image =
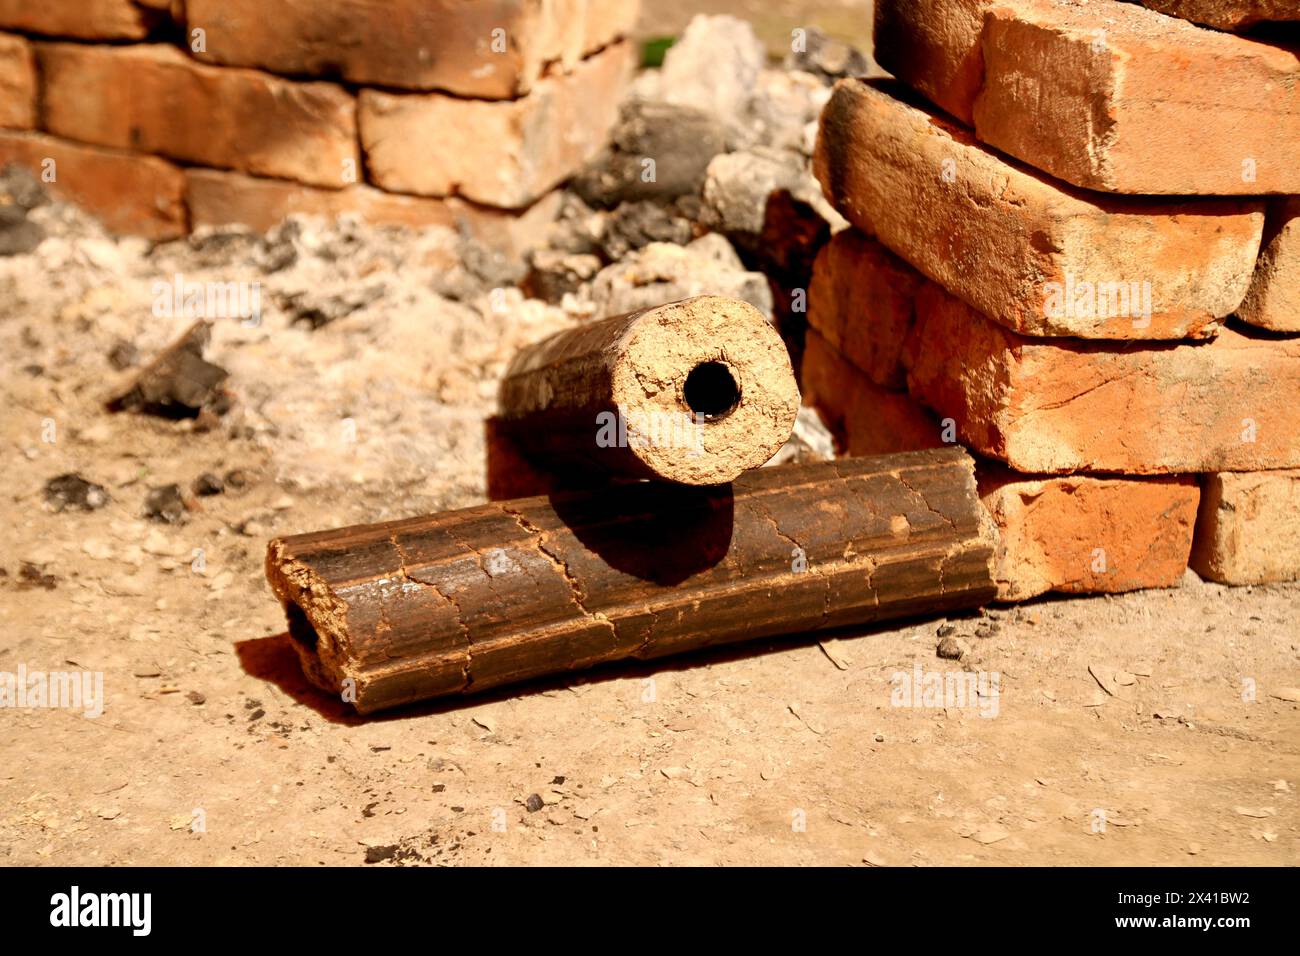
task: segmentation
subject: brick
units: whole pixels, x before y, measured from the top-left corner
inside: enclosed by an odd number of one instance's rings
[[[140,40],[145,38],[153,27],[166,19],[166,5],[156,0],[152,2],[134,2],[130,0],[0,0],[0,29],[14,30],[52,37],[65,37],[89,40]]]
[[[844,229],[823,246],[816,257],[808,293],[808,322],[828,344],[862,370],[873,383],[899,391],[905,387],[905,373],[900,360],[903,345],[912,324],[914,294],[925,278],[877,242],[854,229]]]
[[[973,127],[973,105],[982,82],[983,66],[979,38],[984,16],[992,0],[875,0],[873,36],[875,60],[889,72],[968,127]]]
[[[1237,585],[1257,584],[1300,579],[1300,470],[1290,470],[1240,473],[1224,472],[1205,476],[1191,564],[1202,577],[1223,583]]]
[[[1138,0],[1146,7],[1157,12],[1223,30],[1244,30],[1264,21],[1300,21],[1300,6],[1293,0]]]
[[[32,129],[37,123],[36,110],[37,84],[34,58],[28,43],[20,37],[0,34],[0,127],[20,129]]]
[[[974,107],[975,129],[981,140],[1077,186],[1120,193],[1234,195],[1300,191],[1296,144],[1300,139],[1300,57],[1294,51],[1199,27],[1118,2],[1081,7],[1055,0],[1017,0],[1015,9],[994,8],[986,21],[982,46],[987,78]],[[1103,50],[1095,50],[1099,29],[1105,30]]]
[[[829,201],[854,225],[873,236],[920,271],[995,320],[1023,334],[1114,339],[1158,339],[1213,334],[1215,321],[1236,309],[1249,287],[1264,223],[1263,202],[1234,199],[1143,200],[1089,193],[1056,183],[994,153],[950,121],[890,96],[886,89],[848,79],[837,84],[823,113],[813,165]]]
[[[184,198],[184,178],[180,169],[158,158],[74,143],[37,133],[0,131],[0,167],[10,163],[21,165],[41,177],[47,167],[45,160],[53,160],[54,180],[45,186],[61,198],[80,206],[99,219],[110,232],[160,239],[176,238],[188,232]]]
[[[298,0],[187,0],[188,25],[206,30],[206,50],[196,54],[201,60],[301,76],[337,76],[354,83],[417,90],[441,90],[472,98],[509,99],[529,92],[547,70],[571,71],[585,56],[629,33],[637,18],[637,0],[492,0]],[[504,30],[504,51],[493,50],[494,30]]]
[[[1051,591],[1066,593],[1110,593],[1177,585],[1184,575],[1192,545],[1200,490],[1194,477],[1180,476],[1145,478],[1076,475],[1066,476],[1026,476],[983,462],[977,470],[980,497],[998,529],[998,544],[994,556],[999,600],[1018,601]]]
[[[889,390],[873,382],[868,375],[848,361],[814,330],[808,331],[801,369],[801,387],[804,404],[817,408],[827,426],[837,438],[840,449],[848,455],[872,455],[939,447],[943,445],[940,424],[905,392]]]
[[[1071,0],[880,0],[878,16],[887,24],[876,55],[887,68],[971,127],[980,140],[1076,186],[1109,192],[1149,195],[1247,195],[1300,192],[1300,168],[1293,145],[1300,140],[1300,58],[1295,51],[1162,16],[1135,4],[1100,0],[1083,5]]]
[[[439,199],[393,195],[360,183],[341,190],[327,190],[278,180],[250,177],[243,174],[197,168],[186,170],[186,191],[193,227],[241,224],[258,231],[267,231],[293,213],[334,218],[348,214],[377,225],[396,225],[418,228],[441,225],[459,230],[508,255],[517,256],[544,241],[546,227],[556,218],[561,198],[558,193],[548,194],[521,214],[482,207],[455,198]]]
[[[619,100],[633,64],[631,44],[621,42],[581,62],[570,74],[546,77],[523,99],[497,102],[469,100],[438,94],[394,94],[365,89],[359,97],[359,126],[372,183],[390,191],[431,196],[457,195],[483,204],[507,208],[523,208],[572,175],[603,146],[617,118]]]
[[[44,123],[49,132],[98,145],[148,152],[191,163],[298,181],[340,189],[348,172],[360,175],[354,98],[335,84],[292,82],[252,70],[205,66],[166,45],[100,47],[70,44],[38,44],[37,53],[43,80]]]
[[[1252,284],[1238,312],[1239,317],[1250,324],[1275,331],[1300,332],[1300,197],[1285,197],[1271,201],[1266,223],[1263,243]]]
[[[1287,339],[1225,327],[1215,340],[1196,343],[1113,343],[1031,339],[1004,329],[930,282],[916,294],[916,322],[904,352],[910,394],[940,414],[954,419],[960,441],[1025,473],[1102,472],[1149,474],[1272,469],[1300,466],[1300,338]]]

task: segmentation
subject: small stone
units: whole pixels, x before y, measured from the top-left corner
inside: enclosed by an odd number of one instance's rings
[[[18,587],[22,589],[41,588],[47,590],[53,590],[57,585],[57,578],[53,575],[45,574],[45,564],[35,564],[29,561],[23,561],[20,565],[18,576]]]
[[[188,691],[186,697],[194,706],[202,706],[206,701],[205,695],[197,691]]]
[[[864,77],[871,73],[871,63],[868,57],[853,46],[825,35],[819,29],[805,29],[803,49],[786,53],[784,65],[787,69],[811,73],[826,80],[832,80],[842,77]]]
[[[958,660],[963,656],[964,650],[961,641],[950,635],[941,639],[936,649],[937,656],[944,659],[953,660]]]
[[[572,188],[590,206],[612,209],[621,203],[642,200],[669,201],[678,197],[699,192],[710,160],[727,149],[727,132],[717,116],[709,110],[689,105],[633,101],[623,107],[619,123],[611,134],[611,147],[586,166],[574,180]],[[654,161],[653,176],[647,176],[647,159]]]
[[[42,227],[28,218],[28,212],[49,201],[40,183],[30,171],[14,163],[0,170],[0,257],[33,252],[47,235]]]
[[[609,215],[601,242],[601,251],[609,261],[618,261],[632,251],[643,248],[653,242],[663,242],[681,245],[691,242],[695,235],[695,226],[690,217],[678,213],[675,205],[666,206],[650,201],[622,203]]]
[[[748,22],[728,15],[699,15],[692,20],[676,43],[667,51],[660,73],[662,99],[670,103],[710,111],[730,126],[739,126],[748,109],[758,78],[767,58],[767,51]]]
[[[946,623],[939,626],[936,633],[939,638],[943,638],[955,635],[957,629],[952,623]]]
[[[140,360],[139,351],[134,344],[120,339],[108,353],[108,361],[115,370],[122,371],[137,366]]]
[[[386,861],[395,857],[399,848],[398,845],[368,846],[365,852],[365,863],[370,864]]]
[[[315,330],[346,317],[370,305],[382,297],[387,289],[381,284],[374,284],[331,294],[321,294],[312,290],[306,290],[280,295],[277,300],[277,306],[285,313],[290,324],[302,323]]]
[[[614,315],[707,293],[744,299],[769,317],[773,316],[773,296],[766,275],[746,269],[735,249],[725,237],[717,233],[709,233],[683,246],[665,242],[653,242],[602,269],[591,282],[591,300],[598,314]]]
[[[144,515],[151,520],[172,524],[182,524],[186,517],[186,507],[178,484],[171,484],[151,489],[146,497],[144,504]]]
[[[191,489],[197,496],[211,496],[221,494],[225,489],[225,484],[221,477],[209,472],[205,472],[198,476],[192,484]]]
[[[552,303],[559,303],[565,294],[577,292],[582,285],[594,277],[601,267],[602,261],[597,255],[564,252],[542,249],[535,252],[532,258],[532,268],[525,282],[525,289],[530,296]]]
[[[545,804],[541,796],[537,793],[533,793],[528,796],[525,803],[526,808],[529,813],[537,812],[542,809]]]
[[[225,369],[205,360],[203,354],[211,335],[211,322],[202,320],[195,323],[140,372],[130,386],[108,404],[109,410],[139,412],[174,419],[197,418],[205,409],[219,415],[229,409],[229,397],[221,387],[229,373]]]
[[[44,492],[46,504],[53,512],[60,513],[70,508],[74,508],[84,511],[95,511],[111,501],[105,487],[89,481],[75,473],[66,473],[49,480],[46,484]]]
[[[244,469],[235,468],[228,471],[224,477],[224,484],[235,489],[242,489],[249,486],[253,483],[254,477],[251,473]]]

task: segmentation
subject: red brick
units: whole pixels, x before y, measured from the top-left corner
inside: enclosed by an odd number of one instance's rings
[[[1240,318],[1253,325],[1282,332],[1300,332],[1300,197],[1284,197],[1271,202],[1266,222],[1263,245],[1251,286],[1238,312]]]
[[[617,117],[619,101],[633,62],[631,44],[619,43],[581,62],[570,74],[550,76],[537,83],[528,95],[517,100],[496,102],[463,99],[439,94],[394,94],[365,89],[360,96],[359,121],[371,182],[389,191],[432,196],[460,196],[483,204],[507,208],[524,208],[573,174],[603,146]]]
[[[43,81],[44,123],[49,132],[90,143],[154,153],[182,161],[337,188],[346,185],[345,174],[361,175],[353,97],[339,87],[328,83],[296,83],[251,70],[213,67],[196,63],[174,48],[162,45],[100,47],[70,44],[39,44],[37,50]]]
[[[220,64],[262,68],[274,72],[306,76],[337,76],[354,83],[417,90],[441,90],[465,96],[495,99],[512,98],[528,92],[548,70],[571,71],[583,57],[629,33],[637,18],[638,0],[477,0],[302,0],[187,0],[188,25],[206,30],[206,50],[195,55]],[[505,30],[505,51],[493,51],[494,30]]]
[[[1300,168],[1293,145],[1300,140],[1300,58],[1295,51],[1166,17],[1131,3],[1097,0],[1085,5],[1069,0],[877,0],[885,31],[878,39],[877,58],[896,75],[972,127],[980,140],[1074,185],[1102,191],[1148,195],[1247,195],[1300,192]]]
[[[1250,283],[1264,223],[1263,202],[1240,200],[1142,200],[1089,193],[1060,184],[999,156],[946,119],[902,102],[881,89],[854,79],[838,83],[823,113],[813,168],[831,202],[852,224],[875,237],[910,264],[992,318],[1024,334],[1114,339],[1167,338],[1212,334],[1214,321],[1237,309]],[[1085,288],[1137,291],[1136,301],[1073,294]],[[1067,289],[1072,297],[1061,307]]]
[[[435,199],[390,194],[360,183],[341,190],[328,190],[277,180],[250,177],[239,173],[190,168],[186,172],[187,198],[193,227],[238,224],[264,232],[292,214],[317,215],[332,218],[347,214],[378,225],[400,225],[414,228],[445,226],[459,230],[508,255],[519,255],[543,242],[546,228],[557,214],[561,198],[558,193],[549,194],[521,214],[482,207],[455,198]]]
[[[801,370],[801,387],[804,404],[817,408],[827,426],[836,436],[841,452],[850,455],[883,454],[943,446],[942,426],[906,393],[883,388],[842,356],[815,331],[808,331]]]
[[[1025,473],[1100,472],[1151,474],[1300,467],[1300,338],[1284,339],[1227,328],[1209,342],[1143,344],[1031,339],[1002,328],[931,283],[917,292],[915,325],[904,354],[910,393],[929,407],[955,420],[960,441]]]
[[[1001,600],[1019,601],[1050,591],[1068,593],[1118,592],[1177,585],[1183,576],[1191,549],[1200,491],[1194,478],[1188,476],[1148,478],[1073,476],[1025,476],[986,462],[977,469],[980,497],[999,530],[995,556],[995,575]]]
[[[899,358],[913,319],[913,296],[925,278],[877,242],[853,229],[842,230],[823,246],[816,258],[808,294],[808,322],[827,342],[859,368],[877,385],[896,390],[905,388],[905,374]]]
[[[28,43],[20,37],[0,34],[0,127],[23,129],[31,129],[37,123],[36,110],[37,85],[34,58]]]
[[[1147,8],[1168,15],[1224,30],[1243,30],[1265,21],[1291,21],[1300,20],[1300,6],[1293,0],[1138,0]]]
[[[160,2],[134,2],[130,0],[0,0],[0,28],[53,37],[66,37],[91,40],[139,40],[145,38],[153,26],[165,19],[165,4]]]
[[[983,67],[979,38],[984,15],[992,0],[875,0],[874,57],[880,65],[945,111],[969,127],[973,126],[973,105],[982,81]]]
[[[1194,547],[1191,560],[1192,566],[1202,577],[1232,585],[1257,584],[1300,579],[1300,474],[1300,470],[1237,473],[1226,472],[1205,476]]]
[[[44,183],[55,194],[82,207],[100,220],[109,231],[155,239],[175,238],[187,232],[183,174],[176,166],[158,158],[79,144],[36,133],[0,132],[0,164],[17,163],[41,178],[47,167],[44,161],[53,160],[54,181]]]

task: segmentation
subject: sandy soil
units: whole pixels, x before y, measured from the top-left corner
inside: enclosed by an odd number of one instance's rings
[[[1300,683],[1300,585],[1231,590],[1189,576],[1181,588],[1109,598],[1046,600],[951,622],[971,649],[961,663],[936,658],[936,619],[815,642],[807,638],[594,673],[361,721],[303,681],[261,567],[270,536],[471,504],[484,496],[482,423],[502,364],[516,346],[569,320],[539,303],[444,300],[431,289],[436,236],[420,240],[308,234],[273,245],[240,238],[160,248],[106,239],[78,220],[29,255],[0,260],[0,365],[4,548],[0,550],[0,671],[102,671],[106,706],[95,719],[65,708],[0,710],[0,862],[12,864],[712,864],[1293,864],[1300,860],[1300,704],[1288,699]],[[175,275],[265,282],[266,311],[258,327],[218,318],[209,357],[229,369],[238,404],[214,427],[104,410],[102,401],[132,374],[109,365],[110,350],[129,341],[146,357],[186,324],[151,314],[151,281]],[[895,706],[899,673],[996,678],[998,695],[935,706]],[[143,517],[149,488],[239,470],[223,494],[192,499],[187,522],[176,526]],[[290,324],[294,291],[324,295],[377,282],[384,294],[317,330]],[[94,512],[48,510],[45,482],[68,471],[104,485],[112,501]]]

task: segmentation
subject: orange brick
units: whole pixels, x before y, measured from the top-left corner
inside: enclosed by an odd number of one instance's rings
[[[1232,585],[1257,584],[1300,579],[1300,469],[1262,472],[1213,474],[1205,476],[1191,565],[1202,577]]]
[[[904,38],[876,52],[883,65],[972,127],[980,140],[1076,186],[1111,192],[1151,195],[1247,195],[1300,192],[1300,168],[1293,145],[1300,140],[1300,58],[1294,50],[1197,26],[1118,0],[1096,0],[1085,5],[1069,0],[879,0],[880,16],[889,26],[886,36]],[[959,63],[961,83],[948,80]]]
[[[1049,591],[1069,593],[1117,592],[1178,585],[1185,571],[1191,549],[1200,491],[1194,478],[1185,476],[1146,478],[1071,476],[1025,476],[986,462],[977,468],[980,498],[1000,531],[994,560],[999,600],[1020,601]]]
[[[1300,20],[1300,6],[1293,0],[1138,0],[1147,8],[1168,15],[1224,30],[1243,30],[1265,21],[1291,21]]]
[[[968,127],[973,126],[973,105],[982,81],[983,67],[979,38],[984,15],[992,0],[875,0],[874,57],[880,65]]]
[[[297,83],[250,70],[204,66],[167,45],[100,47],[71,44],[41,44],[36,48],[43,78],[44,123],[49,132],[90,143],[152,153],[187,162],[300,181],[330,188],[342,188],[348,175],[361,176],[353,97],[339,87],[325,83]]]
[[[165,18],[165,5],[159,2],[134,2],[130,0],[0,0],[0,29],[7,29],[53,37],[66,37],[93,40],[140,40],[147,36],[151,28]]]
[[[1031,339],[1004,329],[931,283],[916,294],[916,323],[904,353],[910,393],[939,414],[953,418],[962,443],[1025,473],[1100,472],[1151,474],[1300,467],[1300,338],[1284,339],[1227,328],[1209,342],[1143,344]]]
[[[899,358],[913,319],[913,297],[924,278],[876,241],[853,229],[842,230],[823,246],[816,258],[808,294],[808,322],[829,344],[865,373],[873,383],[896,391],[905,387],[905,374]]]
[[[460,196],[483,204],[507,208],[523,208],[576,172],[605,143],[618,115],[618,104],[633,63],[631,44],[619,43],[581,62],[567,75],[550,76],[536,84],[530,94],[517,100],[496,102],[469,100],[438,94],[394,94],[365,89],[359,99],[359,124],[371,181],[386,190],[430,196]]]
[[[1300,332],[1300,197],[1285,197],[1271,202],[1266,222],[1263,245],[1251,286],[1238,312],[1240,318],[1253,325],[1282,332]]]
[[[393,195],[359,183],[341,190],[326,190],[278,180],[256,178],[237,173],[191,168],[185,172],[188,201],[193,227],[238,224],[264,232],[294,213],[333,218],[348,214],[375,224],[413,227],[446,226],[459,230],[508,255],[518,255],[542,243],[547,226],[556,218],[561,199],[558,193],[549,194],[521,214],[482,207],[455,198],[439,199]]]
[[[418,90],[441,90],[465,96],[495,99],[512,98],[529,92],[547,70],[571,71],[584,56],[627,34],[636,21],[638,0],[478,0],[306,0],[187,0],[188,26],[206,30],[206,50],[195,54],[202,60],[301,76],[337,76],[354,83]]]
[[[0,34],[0,127],[23,129],[29,129],[36,125],[36,105],[37,85],[33,55],[29,44],[20,37]]]
[[[1176,338],[1213,332],[1214,321],[1237,309],[1250,283],[1264,223],[1263,202],[1240,200],[1147,200],[1099,195],[1064,186],[993,153],[952,122],[893,98],[883,89],[854,79],[839,82],[823,112],[814,160],[815,172],[831,202],[851,223],[873,236],[920,271],[995,320],[1024,334],[1114,339]]]
[[[183,198],[184,176],[178,168],[158,158],[79,144],[36,133],[0,132],[0,166],[15,162],[46,180],[46,187],[62,198],[80,206],[100,220],[109,231],[155,239],[175,238],[188,232]],[[53,172],[52,182],[42,174]]]
[[[817,408],[845,455],[883,454],[943,446],[942,428],[929,413],[904,392],[889,390],[873,382],[867,375],[844,358],[815,331],[808,331],[801,370],[801,387],[804,404]]]

